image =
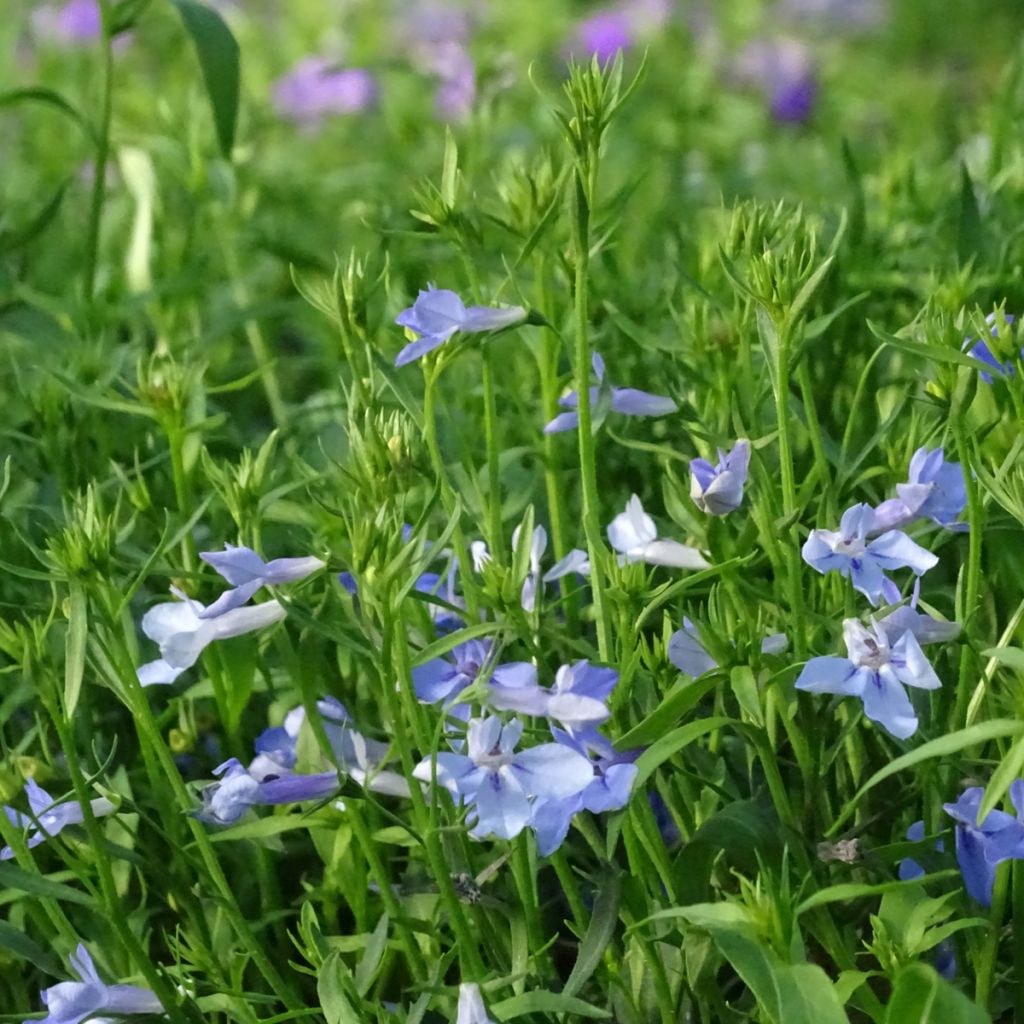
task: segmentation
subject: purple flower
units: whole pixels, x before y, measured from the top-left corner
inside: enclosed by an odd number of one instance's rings
[[[914,880],[923,876],[926,872],[918,863],[911,858],[901,860],[897,870],[899,879],[905,881]],[[912,824],[907,830],[906,839],[912,842],[919,843],[923,841],[925,836],[925,829],[923,819]],[[944,842],[940,839],[934,843],[935,852],[944,852]]]
[[[817,76],[809,50],[801,41],[791,38],[754,40],[737,56],[736,71],[740,79],[761,89],[765,95],[773,118],[782,123],[803,123],[812,115],[816,103],[818,92]]]
[[[376,84],[371,74],[363,68],[340,68],[328,57],[308,56],[272,85],[272,99],[275,109],[280,116],[310,128],[314,127],[330,115],[358,113],[373,105],[377,95]]]
[[[405,346],[396,358],[395,366],[404,366],[439,347],[457,332],[474,333],[497,330],[519,323],[528,316],[524,308],[516,306],[501,308],[466,306],[455,292],[428,285],[428,289],[420,292],[413,306],[402,311],[394,321],[418,337]]]
[[[464,11],[443,5],[429,4],[417,4],[405,19],[406,41],[413,62],[420,71],[434,77],[438,82],[435,98],[435,108],[438,118],[447,121],[462,121],[470,114],[476,95],[476,76],[475,65],[467,48],[470,32],[469,21]]]
[[[28,829],[27,846],[32,848],[60,833],[66,826],[80,824],[84,821],[84,811],[79,802],[72,800],[56,804],[51,795],[30,778],[26,781],[24,789],[32,815],[25,815],[9,807],[3,807],[8,818],[15,827]],[[108,815],[117,810],[116,806],[106,798],[97,798],[90,801],[92,813],[97,817]],[[11,846],[5,846],[0,852],[0,860],[10,860],[15,856]]]
[[[700,458],[690,461],[691,482],[690,497],[702,512],[713,515],[723,515],[736,509],[741,504],[749,467],[750,447],[749,441],[742,439],[736,442],[731,451],[726,455],[718,448],[718,463],[714,466],[707,460]]]
[[[970,356],[991,367],[994,373],[1000,376],[1014,376],[1014,367],[1010,362],[1002,363],[994,356],[987,342],[983,340],[974,341],[971,337],[964,340],[963,347]],[[994,312],[986,317],[985,322],[988,327],[990,338],[998,338],[999,316]],[[980,375],[985,382],[991,385],[993,378],[991,374],[981,370]],[[1004,314],[1002,318],[1008,326],[1014,323],[1014,315]],[[1024,347],[1020,351],[1024,357]]]
[[[918,545],[901,531],[891,530],[872,540],[867,540],[875,525],[875,511],[867,504],[858,504],[844,512],[838,531],[814,529],[802,547],[802,556],[807,563],[822,574],[835,570],[845,578],[850,578],[855,588],[865,595],[874,605],[878,604],[888,581],[884,571],[909,566],[919,577],[937,564],[937,557]]]
[[[669,397],[656,395],[632,388],[622,388],[605,385],[605,365],[602,357],[597,353],[592,354],[592,368],[599,384],[589,389],[591,407],[595,414],[593,426],[597,428],[607,411],[633,416],[662,416],[677,410],[677,404]],[[578,428],[578,391],[573,391],[558,400],[559,405],[572,411],[560,414],[547,424],[543,430],[547,434],[562,432]]]
[[[453,648],[448,657],[433,659],[412,669],[413,688],[420,702],[431,703],[442,701],[454,703],[456,698],[477,679],[481,671],[490,661],[494,645],[488,640],[472,639]]]
[[[110,1011],[117,1015],[154,1014],[162,1013],[164,1008],[155,995],[148,990],[131,985],[107,985],[100,979],[90,955],[83,944],[79,944],[75,952],[69,959],[71,967],[80,980],[60,983],[43,991],[41,998],[48,1011],[47,1016],[34,1024],[80,1024],[87,1019],[97,1024],[104,1024],[96,1015],[100,1011]]]
[[[623,10],[609,8],[597,12],[584,20],[577,26],[575,51],[590,56],[596,56],[602,64],[614,59],[619,51],[629,49],[633,41],[633,34],[628,16]]]
[[[795,684],[797,689],[813,693],[824,693],[858,697],[863,701],[865,715],[899,739],[906,739],[915,733],[919,723],[904,686],[935,690],[942,685],[911,632],[907,632],[891,647],[885,632],[874,622],[869,630],[856,619],[846,619],[842,627],[848,653],[848,658],[814,657],[807,662]]]
[[[681,672],[696,678],[719,667],[717,662],[708,652],[702,640],[697,626],[688,617],[684,617],[682,628],[670,636],[667,652],[668,660]],[[788,645],[787,637],[783,634],[771,634],[761,641],[761,651],[765,654],[780,654],[785,651]]]
[[[460,985],[456,1019],[455,1024],[495,1024],[488,1016],[477,984],[465,983]]]
[[[890,643],[894,643],[907,631],[911,632],[920,644],[941,643],[955,639],[961,631],[960,623],[941,621],[927,614],[916,612],[920,583],[919,578],[915,583],[910,603],[897,608],[877,622],[884,631]]]
[[[534,807],[531,824],[536,833],[538,852],[545,857],[560,847],[566,836],[573,816],[581,811],[602,813],[623,808],[627,805],[638,770],[635,761],[641,750],[617,753],[607,740],[591,728],[574,735],[552,729],[558,743],[588,759],[592,768],[592,777],[588,784],[578,792],[561,799],[547,799],[538,801]]]
[[[669,539],[658,538],[654,522],[645,512],[639,499],[634,493],[626,506],[625,511],[617,516],[607,528],[608,539],[612,548],[619,553],[621,564],[642,561],[648,564],[689,569],[705,569],[711,567],[698,550]]]
[[[548,743],[517,752],[516,747],[522,734],[523,724],[515,720],[505,725],[495,716],[469,721],[466,754],[442,752],[423,760],[413,772],[416,778],[429,783],[436,769],[437,780],[458,801],[466,803],[470,807],[471,835],[479,839],[491,835],[510,840],[532,821],[532,801],[538,799],[565,799],[582,790],[592,781],[593,773],[589,760],[577,751],[558,743]]]
[[[278,585],[301,580],[324,567],[325,563],[317,557],[281,558],[266,562],[250,548],[225,545],[224,552],[202,552],[199,557],[211,566],[235,588],[225,592],[201,614],[200,618],[215,618],[246,603],[264,585]]]
[[[984,790],[980,787],[967,788],[956,803],[943,804],[944,809],[956,822],[956,854],[967,892],[974,899],[986,907],[990,906],[997,865],[1006,859],[1024,859],[1024,781],[1018,780],[1010,785],[1010,797],[1017,813],[1016,817],[999,810],[992,810],[980,824],[978,820]]]
[[[141,685],[169,684],[197,661],[203,649],[215,640],[240,636],[276,623],[286,616],[285,609],[276,601],[230,610],[216,617],[207,617],[208,609],[198,601],[192,600],[174,586],[170,590],[179,600],[155,605],[142,618],[142,629],[146,636],[159,645],[161,657],[140,667],[137,674]]]
[[[101,33],[101,18],[98,0],[72,0],[62,6],[41,5],[32,12],[32,26],[42,38],[63,43],[86,43],[97,39]]]
[[[915,452],[910,462],[908,483],[897,484],[897,498],[885,501],[875,509],[874,532],[880,532],[905,525],[919,518],[928,518],[940,525],[958,531],[967,530],[969,525],[955,522],[967,504],[966,484],[960,463],[946,462],[941,447],[933,450],[922,447]]]

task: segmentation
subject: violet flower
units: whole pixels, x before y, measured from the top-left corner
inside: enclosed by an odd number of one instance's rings
[[[677,404],[670,398],[631,388],[621,388],[605,384],[605,364],[603,358],[596,351],[592,356],[592,368],[598,383],[589,388],[591,408],[595,414],[592,426],[596,429],[608,411],[631,416],[662,416],[677,410]],[[559,405],[572,411],[559,414],[544,427],[544,433],[549,434],[578,429],[578,392],[574,390],[558,400]]]
[[[228,611],[243,605],[263,586],[296,582],[323,568],[326,564],[317,557],[281,558],[266,562],[251,549],[226,544],[223,552],[200,552],[200,558],[211,566],[232,585],[233,589],[225,592],[201,613],[200,618],[214,618]]]
[[[943,450],[921,447],[912,456],[909,467],[909,481],[896,486],[898,497],[881,503],[875,510],[873,532],[877,533],[908,524],[917,519],[928,518],[940,525],[956,531],[963,531],[969,528],[968,524],[956,522],[968,502],[963,469],[959,463],[945,461]]]
[[[610,545],[619,555],[620,564],[642,561],[647,564],[697,570],[710,568],[710,564],[706,561],[698,550],[669,539],[658,538],[654,521],[645,512],[639,498],[634,493],[627,504],[625,511],[617,516],[607,528],[607,534]]]
[[[515,306],[502,308],[466,306],[456,292],[427,285],[427,290],[421,290],[414,304],[400,313],[394,322],[416,335],[416,339],[405,346],[396,358],[395,366],[403,366],[418,359],[442,345],[458,332],[475,333],[499,330],[526,320],[527,312],[521,307]]]
[[[340,68],[328,57],[310,56],[303,59],[272,85],[272,102],[279,116],[293,121],[307,128],[314,128],[329,116],[358,113],[367,109],[376,101],[377,89],[372,75],[363,68]]]
[[[986,341],[966,338],[962,346],[970,356],[989,366],[996,375],[1013,377],[1015,371],[1011,362],[1002,363],[995,357]],[[985,320],[990,338],[998,338],[999,316],[994,312],[986,316]],[[992,374],[981,370],[980,375],[985,383],[991,384],[993,380]],[[1004,314],[1002,318],[1008,326],[1014,323],[1015,317],[1010,314]],[[1020,353],[1024,358],[1024,347]]]
[[[879,603],[888,581],[884,571],[905,567],[911,568],[916,575],[922,575],[937,564],[938,558],[917,544],[901,531],[891,530],[869,541],[875,522],[875,512],[867,503],[850,507],[843,515],[838,531],[814,529],[801,549],[805,561],[823,575],[835,569],[875,605]]]
[[[898,868],[898,876],[900,880],[905,881],[915,880],[925,875],[925,869],[913,859],[908,857],[900,861]],[[917,843],[923,842],[925,835],[925,827],[922,819],[910,825],[906,832],[906,840]],[[934,845],[934,850],[940,853],[944,852],[944,842],[939,838]]]
[[[810,52],[805,44],[795,38],[755,39],[737,55],[735,69],[740,80],[756,86],[765,94],[772,117],[780,123],[803,123],[812,116],[818,95],[818,82],[816,70]]]
[[[459,994],[455,1024],[495,1024],[487,1015],[478,984],[464,983],[459,986]]]
[[[24,789],[32,815],[25,815],[8,806],[3,808],[12,824],[28,830],[26,844],[31,849],[58,834],[67,826],[81,824],[84,820],[84,809],[75,799],[56,804],[51,795],[30,778],[25,783]],[[117,811],[117,806],[103,797],[90,800],[90,806],[94,817],[106,816]],[[11,846],[4,846],[0,851],[0,861],[10,860],[15,856]]]
[[[875,623],[866,629],[857,619],[847,619],[842,626],[848,657],[814,657],[807,662],[795,683],[796,689],[814,693],[823,693],[858,697],[863,703],[865,715],[898,739],[907,739],[917,731],[918,719],[904,687],[908,686],[924,689],[938,689],[941,683],[912,633],[908,631],[891,647],[885,632]]]
[[[31,17],[34,30],[44,39],[67,44],[88,43],[98,39],[101,33],[101,16],[98,0],[71,0],[63,5],[42,4],[34,9]]]
[[[130,985],[107,985],[100,979],[93,961],[84,944],[79,944],[76,950],[69,958],[71,968],[80,980],[60,983],[43,991],[41,998],[48,1011],[46,1018],[36,1020],[32,1024],[79,1024],[87,1020],[97,1024],[110,1024],[96,1015],[101,1011],[109,1011],[119,1016],[162,1013],[165,1009],[155,995],[149,990]]]
[[[161,657],[140,667],[137,674],[142,686],[171,683],[184,671],[195,664],[205,647],[216,640],[240,636],[266,627],[282,620],[286,614],[285,610],[276,600],[257,605],[232,609],[214,618],[206,617],[208,609],[200,602],[190,599],[174,586],[170,590],[179,600],[155,605],[143,617],[141,625],[145,635],[159,645]]]
[[[691,480],[690,497],[702,512],[712,515],[723,515],[735,510],[742,503],[744,486],[748,476],[750,453],[750,442],[741,438],[727,455],[718,448],[718,462],[714,466],[702,457],[690,461]]]
[[[546,743],[521,751],[515,751],[524,727],[519,720],[504,724],[495,716],[469,721],[467,737],[467,753],[441,752],[425,759],[414,770],[415,778],[431,783],[435,770],[438,782],[448,790],[456,801],[466,803],[470,809],[471,835],[479,839],[491,835],[505,839],[516,837],[531,821],[533,800],[541,799],[565,799],[585,788],[594,779],[590,761],[577,751],[558,743]]]

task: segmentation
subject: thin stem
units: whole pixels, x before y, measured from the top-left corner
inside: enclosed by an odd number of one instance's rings
[[[493,348],[485,343],[483,347],[482,374],[485,428],[485,441],[487,456],[488,502],[488,528],[491,550],[500,561],[504,548],[500,470],[500,443],[498,433],[497,406],[493,364]]]
[[[109,157],[110,135],[112,116],[113,78],[114,67],[111,28],[111,11],[107,0],[100,0],[100,44],[103,52],[100,112],[98,129],[95,133],[96,145],[93,180],[87,231],[87,246],[83,285],[85,300],[90,303],[94,296],[99,253],[101,223],[106,191],[106,174]]]

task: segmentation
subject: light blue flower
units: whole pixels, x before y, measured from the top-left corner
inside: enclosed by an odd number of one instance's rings
[[[711,515],[723,515],[735,510],[742,503],[744,487],[748,476],[750,453],[750,442],[740,438],[727,455],[718,449],[718,462],[714,466],[707,460],[699,458],[690,461],[691,480],[690,497],[701,511]]]
[[[402,349],[395,361],[395,366],[403,366],[436,349],[458,332],[473,333],[498,330],[526,320],[526,309],[516,306],[502,308],[482,307],[467,307],[455,292],[428,285],[427,290],[420,291],[414,305],[402,311],[394,321],[418,337]]]
[[[924,868],[914,860],[908,857],[900,861],[898,868],[898,876],[900,880],[907,881],[914,880],[921,877],[926,873]],[[906,840],[917,843],[923,842],[925,835],[925,827],[922,819],[910,825],[906,832]],[[939,838],[934,845],[934,850],[940,853],[944,852],[944,842]]]
[[[963,531],[969,528],[968,524],[956,522],[968,502],[963,470],[959,463],[946,462],[941,448],[932,450],[922,447],[915,452],[909,465],[909,482],[896,485],[898,498],[886,500],[876,508],[873,531],[880,532],[905,525],[917,519],[928,518],[940,525],[956,531]]]
[[[137,673],[141,685],[170,684],[183,672],[195,664],[205,647],[216,640],[240,636],[272,625],[285,617],[286,611],[276,600],[257,605],[235,608],[215,617],[207,617],[207,608],[199,602],[191,599],[175,587],[170,590],[179,600],[156,605],[145,614],[141,623],[144,634],[159,645],[161,657],[140,667]]]
[[[959,623],[939,620],[926,613],[917,612],[920,586],[919,577],[915,582],[910,602],[897,608],[879,620],[878,624],[885,632],[890,644],[895,643],[905,632],[910,631],[921,645],[951,641],[958,636],[962,628]]]
[[[843,515],[838,531],[815,529],[801,548],[804,560],[821,574],[837,570],[874,604],[878,604],[889,581],[884,571],[907,567],[920,576],[936,565],[939,558],[917,544],[901,531],[891,530],[869,541],[875,522],[874,510],[868,504],[858,504],[848,509]]]
[[[574,736],[556,729],[551,730],[557,742],[587,758],[592,766],[592,779],[583,789],[562,799],[547,799],[538,801],[534,806],[531,824],[536,834],[538,852],[546,857],[560,847],[566,836],[573,816],[582,811],[602,813],[623,808],[627,805],[638,770],[635,761],[641,750],[617,753],[611,743],[590,727]]]
[[[423,760],[413,772],[416,778],[429,783],[436,769],[437,780],[458,801],[466,803],[470,809],[471,836],[482,838],[491,835],[507,840],[517,835],[530,823],[534,799],[564,799],[580,791],[590,783],[594,775],[589,760],[576,751],[557,743],[548,743],[516,752],[523,728],[517,719],[505,725],[495,716],[469,721],[466,754],[443,752]]]
[[[32,848],[60,833],[66,826],[81,824],[84,820],[84,809],[75,799],[56,804],[49,793],[42,788],[32,779],[27,779],[24,789],[32,815],[26,815],[8,807],[4,808],[8,818],[14,826],[28,829],[26,841],[28,847]],[[94,817],[105,816],[115,812],[118,807],[109,800],[101,797],[89,801]],[[9,845],[0,849],[0,860],[11,860],[14,856],[14,851]]]
[[[669,539],[659,538],[653,520],[644,510],[639,498],[634,494],[627,503],[625,511],[614,518],[607,528],[607,534],[610,545],[619,555],[620,565],[640,561],[653,565],[699,570],[711,567],[697,549]]]
[[[456,1019],[455,1024],[495,1024],[487,1015],[478,984],[464,983],[460,985]]]
[[[1013,377],[1015,371],[1012,363],[1002,363],[995,357],[986,341],[966,338],[962,347],[972,357],[989,366],[996,375]],[[986,316],[985,320],[990,338],[998,338],[999,316],[994,312]],[[986,383],[991,384],[993,380],[992,374],[980,370],[980,376]],[[1010,314],[1004,314],[1002,318],[1008,326],[1014,323],[1015,317]],[[1024,347],[1020,353],[1024,357]]]
[[[1002,861],[1010,859],[1024,859],[1024,781],[1018,780],[1010,785],[1010,798],[1017,812],[1016,817],[1000,810],[993,810],[979,823],[979,813],[984,791],[982,787],[971,787],[965,790],[957,802],[944,804],[944,809],[956,822],[956,854],[966,889],[971,897],[986,907],[991,905],[996,868]]]
[[[807,662],[794,685],[805,692],[853,696],[862,700],[866,717],[879,724],[895,737],[905,740],[918,729],[918,719],[904,687],[909,686],[925,689],[937,689],[942,685],[912,633],[908,631],[891,647],[884,631],[875,622],[867,629],[857,619],[846,619],[842,627],[849,657],[814,657]]]
[[[717,662],[706,649],[698,627],[690,618],[684,616],[682,628],[674,633],[670,638],[667,650],[668,660],[681,672],[696,678],[719,667]],[[788,645],[788,638],[783,634],[771,634],[763,639],[760,646],[763,654],[775,655],[784,652]]]
[[[164,1007],[153,993],[143,988],[127,985],[107,985],[100,979],[90,955],[83,944],[79,944],[75,952],[69,959],[71,967],[80,980],[60,983],[43,991],[41,998],[48,1011],[46,1018],[25,1024],[80,1024],[87,1019],[96,1024],[104,1024],[103,1020],[95,1015],[100,1011],[110,1011],[119,1015],[158,1014],[163,1012]]]
[[[493,642],[485,639],[472,639],[453,648],[448,656],[430,660],[412,670],[413,687],[418,699],[425,703],[447,702],[454,703],[456,698],[477,679],[482,669],[489,664],[493,651]]]
[[[281,558],[266,562],[251,549],[226,545],[223,552],[208,551],[200,553],[200,558],[211,566],[232,585],[233,589],[225,592],[201,613],[200,618],[215,618],[246,603],[261,587],[299,581],[324,567],[325,563],[317,557]]]
[[[653,394],[636,389],[605,385],[605,365],[602,357],[597,353],[592,354],[592,368],[599,384],[589,389],[591,407],[594,413],[593,424],[595,430],[608,411],[631,416],[662,416],[676,411],[678,407],[672,398]],[[573,411],[560,414],[545,426],[544,433],[549,434],[577,429],[579,421],[577,409],[578,403],[578,391],[572,391],[558,400],[559,406]],[[607,408],[602,404],[607,401]]]

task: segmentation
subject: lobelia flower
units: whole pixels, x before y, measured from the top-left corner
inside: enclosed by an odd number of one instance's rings
[[[944,809],[956,822],[955,837],[957,858],[968,894],[983,906],[990,907],[997,864],[1009,859],[1024,859],[1024,781],[1018,780],[1010,785],[1009,795],[1016,811],[1016,817],[1000,810],[992,810],[980,824],[978,820],[984,790],[980,787],[971,787],[965,790],[957,802],[944,804]]]
[[[428,289],[420,291],[414,304],[401,312],[395,322],[418,336],[402,349],[395,361],[395,366],[402,366],[418,359],[442,345],[458,332],[475,333],[498,330],[519,323],[527,318],[526,310],[518,306],[499,308],[473,306],[467,307],[455,292],[428,285]]]
[[[317,557],[281,558],[266,562],[251,549],[227,544],[222,552],[200,552],[200,558],[212,567],[232,585],[233,589],[222,594],[201,614],[200,618],[214,618],[244,604],[263,586],[297,582],[322,569],[326,564]]]
[[[232,609],[214,618],[203,617],[208,608],[199,602],[191,599],[175,587],[170,590],[179,600],[156,605],[144,615],[141,625],[145,635],[159,645],[161,657],[140,667],[137,673],[141,686],[171,683],[183,672],[195,664],[204,648],[216,640],[240,636],[266,627],[282,620],[286,615],[285,609],[275,600],[258,605]]]
[[[941,447],[933,450],[922,447],[915,452],[909,466],[909,481],[896,486],[898,497],[881,503],[875,510],[873,532],[881,532],[904,525],[920,518],[928,518],[940,525],[956,531],[968,530],[968,524],[955,522],[966,506],[967,496],[963,470],[959,463],[946,462]]]
[[[845,578],[850,578],[855,588],[866,596],[874,605],[878,604],[889,581],[883,572],[907,566],[919,577],[936,565],[939,558],[914,542],[902,531],[890,530],[871,540],[867,540],[874,527],[875,512],[868,504],[857,504],[844,512],[838,531],[814,529],[802,547],[802,556],[807,563],[822,574],[835,570]]]
[[[312,130],[330,115],[359,113],[367,109],[376,101],[377,89],[373,77],[367,70],[356,68],[340,68],[328,57],[310,56],[303,59],[272,85],[272,103],[278,115]]]
[[[470,115],[476,92],[476,78],[475,65],[467,48],[471,29],[465,12],[446,5],[426,3],[415,5],[404,18],[405,44],[417,69],[436,78],[438,82],[435,98],[435,111],[440,119],[448,121],[461,121]]]
[[[597,57],[600,63],[604,64],[614,59],[618,52],[628,50],[642,37],[652,35],[665,24],[671,12],[672,5],[671,0],[627,0],[615,6],[599,10],[579,23],[568,48],[570,57]]]
[[[541,581],[541,559],[547,547],[547,535],[543,526],[538,526],[532,531],[528,556],[529,568],[521,590],[521,604],[524,610],[531,614],[535,609],[537,589]],[[516,527],[512,536],[512,542],[513,552],[517,550],[521,527]]]
[[[710,462],[699,457],[690,462],[691,483],[690,497],[702,512],[712,515],[723,515],[735,510],[742,503],[744,486],[747,480],[750,455],[750,443],[745,438],[736,442],[729,453],[725,454],[719,448],[717,465],[712,466]]]
[[[845,619],[842,629],[849,657],[814,657],[807,662],[795,684],[797,689],[813,693],[826,693],[861,698],[865,715],[899,739],[905,739],[914,734],[919,723],[904,686],[925,689],[938,689],[941,683],[922,651],[912,632],[908,631],[891,647],[885,632],[874,621],[869,630],[856,619]]]
[[[610,545],[619,555],[620,564],[642,561],[648,564],[689,569],[705,569],[711,567],[698,550],[669,539],[658,538],[654,522],[645,512],[639,498],[634,493],[627,504],[625,511],[617,516],[607,528],[607,534]]]
[[[601,814],[627,806],[638,770],[635,761],[641,751],[638,749],[618,754],[611,743],[590,727],[574,735],[555,729],[551,730],[557,742],[587,758],[592,768],[592,777],[589,783],[578,792],[562,799],[541,800],[535,804],[531,824],[536,833],[538,853],[546,857],[560,847],[566,836],[573,816],[583,810]]]
[[[916,579],[910,603],[900,606],[878,621],[878,625],[884,630],[891,644],[896,642],[905,632],[910,631],[921,645],[950,641],[956,638],[961,630],[960,623],[941,621],[925,613],[920,613],[916,610],[919,596],[920,580]]]
[[[542,576],[543,582],[552,582],[574,573],[589,577],[591,567],[588,553],[581,549],[572,549],[547,572]]]
[[[33,1024],[80,1024],[88,1019],[93,1024],[110,1024],[110,1022],[95,1016],[99,1011],[110,1011],[118,1015],[161,1014],[165,1009],[152,991],[131,985],[107,985],[100,979],[91,956],[83,944],[79,944],[76,950],[69,958],[70,967],[80,980],[60,983],[43,991],[41,998],[48,1011],[47,1016]]]
[[[921,877],[926,873],[924,868],[911,858],[906,858],[900,861],[898,868],[898,876],[900,880],[905,881],[914,880]],[[917,843],[923,842],[925,835],[925,827],[922,819],[910,825],[906,832],[906,840]],[[934,850],[940,853],[944,852],[944,842],[939,838],[934,845]]]
[[[523,730],[522,722],[515,720],[504,725],[496,716],[470,720],[467,735],[467,754],[442,752],[424,759],[413,772],[417,779],[431,783],[435,768],[437,781],[449,791],[457,802],[464,802],[470,807],[471,835],[479,839],[491,835],[508,840],[516,836],[530,823],[533,799],[564,799],[580,791],[590,783],[594,775],[589,760],[578,752],[558,743],[548,743],[520,751],[515,750]]]
[[[972,357],[989,366],[996,375],[1013,377],[1015,371],[1012,363],[1002,363],[995,357],[986,341],[966,338],[962,347]],[[985,317],[985,322],[989,329],[989,335],[993,338],[998,338],[998,315],[994,312]],[[980,371],[980,376],[986,383],[991,384],[993,380],[992,374],[984,371]],[[1010,314],[1004,314],[1002,319],[1010,326],[1014,323],[1015,317]],[[1020,353],[1024,358],[1024,347]]]
[[[757,87],[763,91],[768,102],[771,115],[777,122],[799,124],[807,121],[813,113],[819,92],[817,73],[809,50],[803,42],[794,38],[755,39],[737,55],[735,70],[740,80]]]
[[[412,681],[415,694],[422,703],[434,703],[442,700],[453,704],[456,698],[477,679],[483,667],[489,663],[494,645],[490,640],[472,639],[453,648],[447,657],[433,659],[412,669]]]
[[[26,843],[29,848],[34,848],[49,838],[58,835],[66,826],[80,824],[84,821],[84,811],[79,802],[72,800],[56,804],[51,795],[30,778],[25,783],[24,789],[32,815],[25,815],[9,807],[3,808],[12,824],[28,830]],[[94,817],[107,816],[118,809],[110,800],[101,797],[89,801]],[[0,851],[0,860],[10,860],[15,856],[11,846],[4,846]]]
[[[591,408],[598,412],[592,425],[596,428],[604,417],[600,411],[603,397],[608,399],[608,411],[633,416],[661,416],[676,411],[678,407],[673,399],[632,388],[623,388],[605,385],[605,363],[599,353],[592,354],[592,368],[599,384],[589,388]],[[544,427],[544,433],[549,434],[577,429],[579,422],[577,409],[578,403],[578,392],[574,390],[558,400],[559,406],[572,410],[558,415]]]
[[[495,1024],[487,1015],[478,984],[464,983],[460,985],[456,1019],[455,1024]]]
[[[674,633],[670,638],[667,650],[668,660],[681,672],[696,678],[719,667],[718,662],[710,655],[701,639],[698,627],[688,617],[684,617],[682,628]],[[788,648],[788,638],[783,634],[771,634],[761,641],[761,651],[765,654],[780,654]]]

